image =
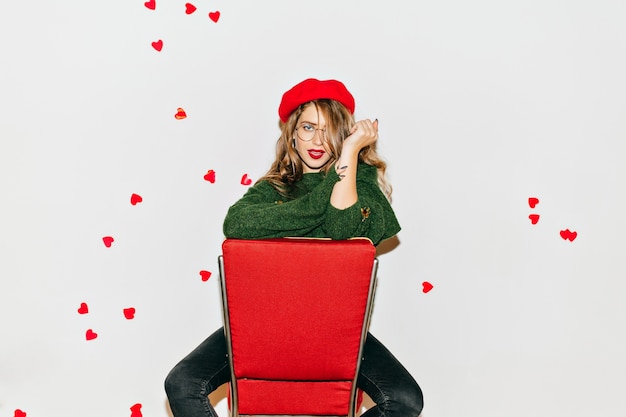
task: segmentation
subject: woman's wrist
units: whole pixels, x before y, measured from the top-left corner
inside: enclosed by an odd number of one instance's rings
[[[340,159],[343,157],[347,157],[351,158],[354,157],[358,157],[358,155],[362,148],[358,146],[354,145],[351,144],[349,140],[343,143],[342,152],[339,158]]]

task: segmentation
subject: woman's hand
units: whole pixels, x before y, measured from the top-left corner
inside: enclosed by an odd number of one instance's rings
[[[352,152],[358,154],[364,148],[374,143],[378,138],[378,120],[371,121],[368,119],[357,121],[350,131],[350,135],[344,140],[343,147],[343,152]]]

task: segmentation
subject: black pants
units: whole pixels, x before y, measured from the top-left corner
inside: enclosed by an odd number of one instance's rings
[[[216,331],[171,370],[165,381],[165,388],[174,417],[218,417],[208,400],[208,395],[230,379],[230,371],[227,357],[225,336],[223,328]],[[372,417],[378,416],[417,417],[423,408],[423,398],[421,389],[413,378],[392,354],[369,333],[364,348],[363,357],[357,382],[357,386],[371,397],[376,406],[367,411],[363,416]]]

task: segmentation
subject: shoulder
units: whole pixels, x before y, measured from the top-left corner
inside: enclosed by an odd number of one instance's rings
[[[253,186],[249,187],[241,199],[236,203],[251,203],[272,202],[278,199],[280,194],[276,188],[268,181],[263,179],[256,182]]]

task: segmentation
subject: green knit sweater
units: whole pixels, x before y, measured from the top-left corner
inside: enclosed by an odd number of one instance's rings
[[[224,221],[223,229],[225,237],[230,238],[257,239],[287,237],[304,237],[329,238],[338,240],[356,237],[367,237],[376,245],[385,239],[393,236],[400,231],[400,226],[388,201],[378,186],[376,167],[362,163],[357,167],[357,185],[358,201],[353,205],[341,211],[330,204],[330,198],[334,184],[341,179],[332,168],[327,175],[320,173],[312,173],[304,174],[301,180],[293,184],[286,199],[267,181],[259,182],[249,189],[241,199],[231,206]]]

